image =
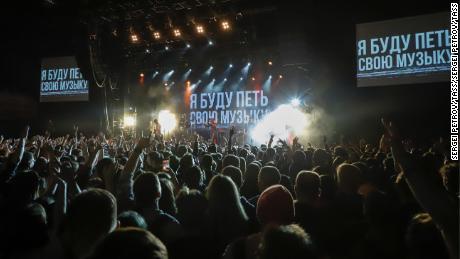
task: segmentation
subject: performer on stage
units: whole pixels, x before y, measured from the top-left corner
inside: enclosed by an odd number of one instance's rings
[[[153,124],[153,131],[155,139],[161,139],[162,134],[161,131],[161,126],[157,119],[154,119]]]
[[[218,142],[218,138],[217,133],[218,135],[217,128],[217,120],[215,118],[211,118],[213,119],[210,119],[207,125],[209,128],[210,126],[210,136],[212,143],[217,144]]]

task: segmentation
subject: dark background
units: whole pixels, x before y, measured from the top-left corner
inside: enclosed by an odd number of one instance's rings
[[[281,62],[305,61],[307,71],[304,75],[309,83],[308,87],[312,89],[314,103],[324,109],[335,121],[336,126],[335,131],[351,137],[362,136],[373,139],[382,132],[379,122],[380,117],[385,116],[397,122],[405,133],[420,139],[432,139],[449,134],[449,98],[450,88],[448,82],[442,83],[357,88],[355,76],[355,24],[444,11],[449,11],[449,2],[435,1],[430,2],[412,1],[383,1],[362,3],[355,1],[271,1],[278,9],[268,16],[262,16],[252,21],[261,38],[272,38]],[[70,130],[76,121],[83,130],[96,131],[102,126],[102,90],[90,83],[90,102],[39,103],[39,80],[40,62],[42,57],[73,55],[81,56],[86,51],[87,26],[81,22],[81,7],[85,5],[84,1],[69,1],[51,6],[40,1],[13,3],[4,10],[1,19],[3,36],[0,42],[1,59],[0,122],[0,132],[6,135],[17,135],[18,130],[26,124],[31,124],[33,132],[42,132],[46,127],[47,120],[51,119],[55,122],[57,130],[64,132]],[[123,72],[126,78],[133,78],[140,73],[138,69],[127,67]],[[252,5],[267,4],[267,1],[252,1]]]

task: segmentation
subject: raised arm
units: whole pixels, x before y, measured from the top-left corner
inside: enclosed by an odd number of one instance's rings
[[[399,133],[393,124],[382,119],[382,122],[386,130],[384,138],[388,139],[381,142],[391,142],[391,151],[395,160],[395,167],[399,167],[402,171],[406,181],[409,186],[411,191],[418,202],[424,210],[430,214],[440,231],[449,250],[451,258],[458,258],[458,201],[451,198],[440,182],[434,179],[436,172],[426,172],[425,168],[410,154],[405,151]]]
[[[25,144],[28,138],[29,131],[30,127],[26,126],[21,134],[21,137],[19,142],[14,152],[10,154],[7,161],[3,167],[0,172],[0,184],[6,183],[8,181],[15,175],[15,172],[18,166],[22,159],[24,152],[25,148]]]
[[[117,198],[123,203],[129,200],[133,200],[134,196],[133,191],[133,175],[138,163],[140,157],[144,149],[150,145],[151,132],[148,137],[145,138],[143,137],[140,139],[130,155],[126,164],[122,171],[120,176],[118,182],[116,193]]]

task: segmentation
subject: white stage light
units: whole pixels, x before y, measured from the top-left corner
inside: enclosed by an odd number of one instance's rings
[[[280,106],[270,113],[265,115],[263,119],[252,129],[251,134],[253,140],[258,144],[266,143],[269,139],[271,134],[275,135],[276,139],[288,140],[290,137],[297,136],[301,135],[304,131],[308,125],[308,115],[289,104],[285,104]]]
[[[134,127],[136,124],[136,118],[134,116],[130,115],[125,115],[124,118],[123,123],[125,127]]]
[[[300,105],[300,100],[297,98],[295,98],[291,100],[291,105],[294,107],[296,107]]]
[[[171,132],[176,128],[177,124],[177,122],[176,115],[168,110],[161,110],[158,115],[158,121],[160,124],[163,132],[161,133],[166,134],[167,134]]]

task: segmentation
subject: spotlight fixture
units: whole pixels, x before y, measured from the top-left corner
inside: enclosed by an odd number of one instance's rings
[[[133,43],[137,43],[139,40],[138,36],[135,34],[131,34],[131,40]]]
[[[229,67],[232,68],[234,66],[231,64],[229,64]]]
[[[179,29],[175,29],[174,28],[173,33],[175,37],[180,37],[181,35],[181,33]]]
[[[144,73],[140,73],[140,75],[139,75],[142,79],[144,77]]]
[[[196,28],[197,33],[199,34],[203,34],[204,32],[204,27],[201,25],[197,25]]]
[[[268,61],[268,65],[271,66],[273,65],[272,61]]]
[[[213,45],[214,45],[213,41],[209,40],[211,41],[208,41],[208,45],[212,46]]]
[[[161,37],[161,36],[160,32],[157,31],[153,33],[154,39],[160,39]]]
[[[166,51],[170,49],[169,48],[168,46],[165,46],[165,49]]]
[[[230,25],[228,21],[222,21],[221,24],[223,30],[229,30],[230,29]]]
[[[191,48],[191,45],[190,44],[186,44],[186,48]]]
[[[281,75],[279,75],[279,79],[282,79],[284,77]]]

